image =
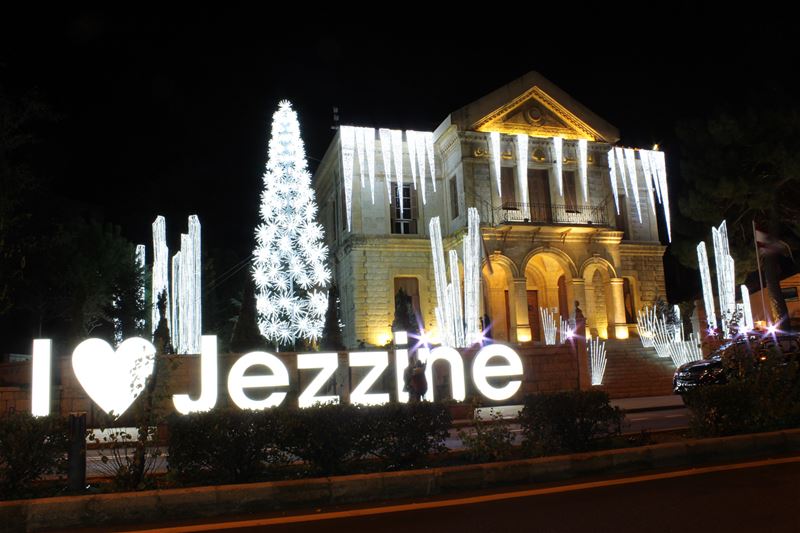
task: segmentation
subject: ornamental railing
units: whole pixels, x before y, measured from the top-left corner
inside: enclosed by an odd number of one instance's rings
[[[608,215],[607,202],[597,205],[580,205],[576,206],[563,204],[533,203],[505,202],[501,207],[494,209],[494,220],[496,224],[514,223],[603,226],[613,227]]]

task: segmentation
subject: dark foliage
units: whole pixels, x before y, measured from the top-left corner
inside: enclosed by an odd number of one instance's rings
[[[3,498],[14,497],[21,497],[27,494],[31,484],[45,474],[64,472],[66,465],[65,456],[68,444],[66,428],[62,419],[54,416],[44,417],[34,417],[27,413],[13,413],[0,418],[0,494]]]
[[[230,343],[230,350],[235,353],[239,353],[265,349],[268,345],[267,340],[261,335],[257,321],[257,315],[255,291],[255,287],[252,277],[248,276],[245,286],[243,294],[239,316],[234,327]]]

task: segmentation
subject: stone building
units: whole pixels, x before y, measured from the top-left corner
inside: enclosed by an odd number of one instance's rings
[[[346,346],[382,345],[390,341],[396,294],[401,287],[410,295],[423,329],[435,338],[438,328],[434,313],[437,302],[429,237],[429,220],[439,216],[445,250],[459,249],[466,233],[467,208],[474,207],[479,211],[484,251],[480,316],[490,319],[494,339],[518,344],[542,340],[539,307],[546,307],[565,317],[574,314],[574,301],[578,301],[592,336],[627,338],[635,323],[636,311],[665,293],[662,257],[665,249],[659,238],[659,223],[668,230],[669,210],[663,152],[616,147],[618,131],[538,73],[532,72],[447,116],[432,133],[340,126],[313,178],[340,296],[340,308]]]

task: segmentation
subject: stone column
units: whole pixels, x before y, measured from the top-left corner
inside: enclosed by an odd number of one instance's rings
[[[613,335],[617,339],[627,339],[629,335],[626,320],[624,303],[623,278],[610,278],[609,283],[611,308],[608,313],[613,323],[609,325],[609,336]]]
[[[585,316],[587,315],[588,307],[586,297],[586,288],[585,280],[582,278],[573,278],[571,282],[572,283],[573,301],[568,302],[571,318],[575,310],[575,301],[579,301],[579,305]]]
[[[514,301],[510,302],[515,310],[515,315],[513,323],[515,326],[515,337],[517,343],[530,342],[532,339],[532,335],[528,315],[526,280],[525,278],[514,278],[513,283],[513,295]]]

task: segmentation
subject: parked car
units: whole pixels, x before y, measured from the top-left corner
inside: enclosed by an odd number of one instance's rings
[[[739,355],[753,357],[756,363],[763,361],[776,352],[785,358],[800,358],[800,334],[781,333],[776,335],[767,334],[763,335],[753,335],[748,338],[737,339],[722,346],[705,359],[690,362],[680,366],[676,371],[673,378],[673,393],[681,394],[698,385],[717,384],[725,384],[728,379],[724,360]]]

